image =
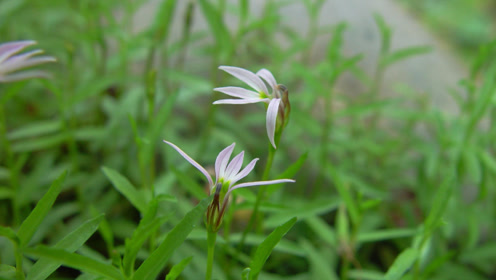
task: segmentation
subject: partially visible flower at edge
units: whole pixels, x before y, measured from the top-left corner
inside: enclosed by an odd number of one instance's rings
[[[289,179],[283,179],[264,181],[258,181],[236,184],[240,180],[247,176],[253,169],[259,158],[253,160],[241,171],[241,167],[243,163],[244,151],[237,155],[229,162],[232,153],[235,146],[235,142],[220,152],[217,157],[215,163],[215,169],[216,179],[214,183],[211,176],[206,169],[199,164],[178,147],[172,143],[165,140],[163,141],[172,147],[191,164],[196,168],[208,179],[210,194],[214,194],[213,200],[207,209],[206,220],[207,229],[213,232],[218,231],[224,214],[229,204],[229,198],[232,191],[236,189],[253,186],[267,185],[290,182],[295,182],[295,180]]]
[[[48,74],[39,70],[30,70],[17,73],[13,73],[13,72],[40,64],[57,61],[54,57],[48,56],[43,56],[33,57],[39,54],[43,53],[43,51],[39,49],[16,55],[18,53],[29,46],[35,45],[38,42],[30,40],[24,41],[17,41],[0,44],[0,83],[12,82],[22,80],[33,78],[49,78]]]
[[[249,90],[239,87],[220,87],[213,90],[224,93],[234,97],[238,97],[242,99],[229,99],[217,100],[212,104],[246,104],[262,102],[268,103],[266,121],[266,127],[269,140],[273,147],[276,148],[275,137],[276,131],[279,131],[286,125],[289,118],[290,106],[287,89],[284,85],[278,84],[271,72],[266,69],[259,70],[256,74],[252,72],[242,68],[230,66],[221,66],[218,68],[245,82],[256,91]],[[266,83],[271,87],[271,93],[269,93]],[[277,124],[277,116],[279,115],[280,122]]]

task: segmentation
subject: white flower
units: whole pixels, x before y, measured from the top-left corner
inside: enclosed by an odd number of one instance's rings
[[[28,79],[31,78],[46,78],[50,76],[42,71],[34,70],[17,73],[13,73],[13,72],[26,68],[45,63],[57,61],[55,58],[48,56],[43,56],[33,57],[44,52],[41,50],[34,50],[23,54],[15,55],[26,47],[37,44],[35,41],[17,41],[0,44],[0,83],[5,82],[10,82]]]
[[[244,150],[237,155],[229,162],[232,153],[235,146],[235,142],[220,152],[217,157],[215,163],[215,170],[216,178],[214,182],[211,176],[206,169],[199,164],[178,147],[172,143],[165,140],[163,141],[172,147],[191,164],[201,172],[206,178],[209,183],[210,194],[215,193],[214,199],[207,212],[207,225],[216,231],[220,225],[224,213],[229,203],[229,198],[232,191],[236,189],[253,186],[267,185],[290,182],[296,182],[291,179],[283,179],[264,181],[258,181],[236,184],[240,180],[247,176],[253,170],[258,158],[251,161],[245,168],[241,170],[244,156]]]
[[[249,90],[239,87],[224,87],[216,88],[213,90],[235,97],[242,98],[240,99],[229,99],[217,100],[212,104],[247,104],[251,103],[264,102],[268,104],[266,120],[266,127],[269,140],[273,147],[276,148],[274,137],[276,126],[276,121],[280,106],[284,113],[284,102],[282,102],[282,91],[286,90],[284,86],[278,85],[272,73],[266,69],[259,70],[256,74],[243,68],[228,66],[220,66],[219,68],[244,82],[254,89],[255,91]],[[270,86],[271,91],[269,91],[266,84]]]

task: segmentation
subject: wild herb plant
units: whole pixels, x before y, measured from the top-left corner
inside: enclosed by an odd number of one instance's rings
[[[359,66],[363,55],[347,56],[342,44],[347,23],[319,28],[318,19],[324,1],[301,0],[311,19],[309,32],[303,36],[283,24],[281,10],[288,1],[267,1],[260,17],[251,13],[250,2],[160,0],[150,25],[136,31],[133,16],[150,1],[46,1],[4,0],[0,2],[0,43],[34,39],[49,57],[6,67],[6,58],[23,52],[0,54],[0,279],[413,279],[490,279],[496,272],[494,186],[496,171],[494,148],[495,42],[481,47],[469,75],[452,94],[459,106],[459,113],[448,114],[430,106],[429,100],[405,85],[396,98],[383,97],[383,77],[391,65],[429,51],[428,46],[394,50],[390,43],[395,30],[384,17],[376,16],[377,27],[383,39],[376,71],[370,78]],[[313,64],[311,46],[321,34],[332,34],[323,59]],[[362,92],[351,96],[338,83],[344,75],[353,75],[361,84]],[[216,105],[212,103],[265,103],[267,112],[261,110],[262,105]],[[204,17],[208,28],[195,30],[194,21]],[[218,69],[222,65],[240,66],[220,69],[248,84],[252,90]],[[257,167],[254,159],[241,172],[242,158],[260,159]],[[58,62],[35,66],[36,72],[22,68],[54,60]],[[234,147],[243,152],[228,163]],[[21,41],[27,52],[34,41]],[[224,93],[241,99],[226,101]],[[238,21],[233,25],[226,22],[232,16]],[[20,74],[21,82],[8,76]],[[294,181],[290,184],[261,185]],[[243,186],[260,185],[257,190]],[[180,161],[177,151],[188,161]]]

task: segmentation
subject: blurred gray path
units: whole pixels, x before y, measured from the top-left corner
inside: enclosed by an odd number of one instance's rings
[[[375,13],[382,15],[393,31],[392,40],[392,50],[405,47],[426,45],[434,47],[431,53],[404,60],[388,68],[385,74],[383,90],[386,95],[395,95],[394,86],[404,83],[420,93],[427,93],[431,95],[433,105],[446,112],[456,112],[456,107],[454,102],[448,94],[448,90],[458,88],[457,82],[466,75],[466,66],[462,64],[452,50],[438,39],[431,32],[394,0],[327,0],[322,9],[319,19],[321,26],[335,24],[344,21],[348,23],[348,28],[345,33],[344,52],[348,55],[363,53],[364,57],[361,65],[366,72],[372,76],[374,71],[380,46],[381,38],[373,17]],[[280,13],[285,25],[289,25],[302,34],[306,33],[308,29],[308,15],[302,3],[295,3],[281,9]],[[161,0],[153,0],[136,13],[135,27],[137,31],[148,25],[150,20],[155,14],[155,8]],[[320,37],[316,44],[313,59],[318,60],[324,56],[330,35]],[[263,9],[264,0],[251,0],[250,8],[253,15],[260,15]],[[194,30],[200,30],[208,28],[200,12],[196,10],[194,24]],[[338,85],[343,92],[357,90],[353,85],[353,81],[345,80]],[[181,20],[176,17],[172,32],[176,37],[181,29]],[[189,1],[181,0],[178,4],[177,10],[180,15]],[[238,22],[233,18],[227,18],[230,22],[229,26],[235,26]],[[238,0],[227,0],[232,3],[238,3]]]

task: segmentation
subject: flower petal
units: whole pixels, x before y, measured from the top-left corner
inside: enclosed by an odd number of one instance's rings
[[[230,187],[240,180],[247,176],[253,169],[259,159],[257,158],[255,158],[240,172],[234,176],[231,180]]]
[[[0,82],[13,82],[27,79],[36,78],[51,78],[50,74],[40,70],[31,70],[29,71],[24,71],[13,74],[5,75],[4,77],[0,72]]]
[[[216,185],[217,183],[219,178],[223,177],[226,167],[228,163],[233,150],[235,146],[235,142],[220,152],[216,159],[215,165],[216,181]]]
[[[226,172],[223,177],[224,177],[225,181],[231,181],[237,174],[241,168],[243,162],[244,156],[244,151],[243,151],[236,156],[235,156],[229,164],[226,169]]]
[[[194,160],[178,147],[172,143],[165,140],[162,140],[166,143],[172,147],[179,153],[191,164],[201,172],[203,173],[203,174],[207,179],[209,183],[210,188],[214,186],[213,181],[210,175],[206,169],[204,168]]]
[[[241,188],[253,186],[268,185],[283,183],[287,183],[291,182],[291,183],[295,182],[295,180],[289,179],[279,179],[277,180],[261,181],[249,182],[236,185],[230,188],[226,194],[224,198],[224,203],[227,201],[231,192],[236,189]]]
[[[267,95],[269,94],[267,88],[265,84],[261,79],[260,77],[250,71],[247,70],[242,68],[230,66],[221,66],[218,68],[230,74],[235,77],[244,82],[257,91],[266,93]]]
[[[26,68],[40,64],[51,62],[55,62],[56,60],[55,58],[47,56],[46,56],[31,58],[28,57],[34,54],[27,53],[25,54],[13,57],[4,62],[0,67],[0,72],[5,73],[13,72],[21,69]]]
[[[214,91],[216,91],[224,93],[234,97],[245,98],[261,98],[259,93],[249,90],[239,87],[221,87],[219,88],[214,88]]]
[[[277,87],[277,83],[276,80],[270,71],[266,69],[260,69],[256,74],[266,81],[272,89],[273,91]]]
[[[256,98],[258,99],[226,99],[218,100],[212,103],[215,104],[249,104],[253,103],[266,102],[266,103],[270,100],[266,98],[264,99]]]
[[[24,41],[18,41],[5,43],[0,45],[0,64],[4,61],[9,57],[19,52],[23,49],[31,45],[37,44],[36,43],[36,41],[28,40]]]
[[[273,98],[270,102],[267,109],[266,123],[266,127],[269,140],[273,147],[276,148],[274,137],[275,132],[276,120],[279,108],[279,105],[281,101],[281,99],[277,98]]]

